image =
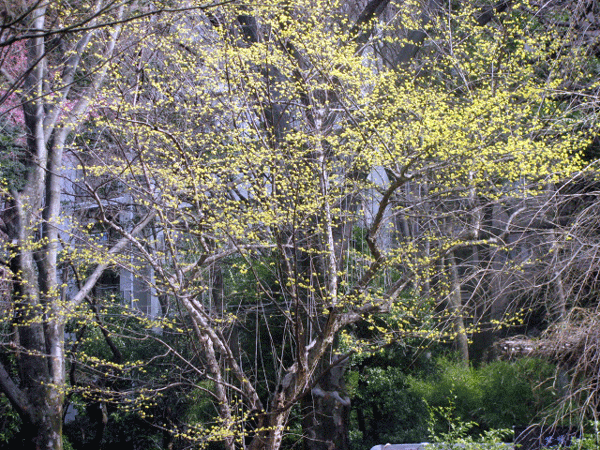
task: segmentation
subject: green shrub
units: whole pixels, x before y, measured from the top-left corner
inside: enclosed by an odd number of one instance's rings
[[[596,433],[586,433],[579,439],[575,439],[571,444],[571,448],[575,450],[598,450],[600,447],[600,436]]]
[[[510,428],[515,425],[529,424],[550,408],[558,394],[551,381],[555,371],[552,365],[539,359],[525,358],[513,362],[497,361],[475,368],[441,357],[437,362],[437,369],[435,374],[424,379],[409,377],[407,381],[412,392],[425,400],[433,408],[451,408],[453,419],[461,423],[477,423],[469,432],[473,435],[479,434],[486,430]],[[452,425],[447,417],[439,414],[433,432],[438,434],[448,432]]]
[[[448,433],[452,426],[447,416],[443,413],[441,408],[448,408],[452,411],[453,419],[460,423],[479,422],[482,405],[482,382],[478,371],[474,368],[465,366],[461,363],[452,361],[446,358],[440,358],[436,360],[437,366],[435,373],[424,379],[409,377],[408,382],[412,391],[425,400],[437,417],[435,427],[429,431],[436,434]]]
[[[478,424],[474,422],[465,422],[455,419],[452,415],[453,411],[451,407],[443,408],[438,408],[430,407],[431,415],[431,420],[435,419],[436,412],[442,415],[449,425],[449,430],[440,434],[436,434],[431,427],[435,423],[430,423],[430,428],[431,434],[430,439],[435,445],[431,445],[431,450],[507,450],[512,449],[512,444],[502,444],[507,440],[512,440],[513,431],[509,429],[501,429],[487,430],[475,438],[471,434],[473,429],[478,428]]]
[[[477,367],[467,366],[460,362],[444,357],[415,362],[414,355],[412,365],[401,356],[388,353],[363,361],[347,373],[347,386],[352,399],[351,426],[351,448],[369,448],[374,445],[385,443],[432,442],[439,438],[477,445],[498,430],[505,430],[517,425],[527,425],[543,417],[550,409],[560,393],[553,385],[555,367],[541,359],[525,358],[513,362],[497,361]],[[422,370],[421,363],[425,364],[428,370]]]
[[[423,399],[408,388],[405,375],[395,367],[374,367],[365,369],[352,384],[359,383],[352,389],[356,392],[353,400],[352,423],[350,429],[356,430],[351,436],[352,448],[369,448],[376,443],[383,443],[388,442],[399,443],[420,442],[424,440],[427,435],[427,420],[429,415],[427,406]]]
[[[515,425],[526,425],[533,422],[536,418],[548,410],[554,402],[559,394],[553,384],[555,372],[555,367],[543,360],[532,358],[522,358],[514,362],[498,361],[482,366],[479,370],[481,375],[482,399],[483,403],[480,420],[491,428],[509,428]]]

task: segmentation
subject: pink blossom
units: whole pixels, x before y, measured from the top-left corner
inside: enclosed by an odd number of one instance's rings
[[[20,101],[16,93],[12,92],[0,105],[0,117],[8,121],[12,125],[20,127],[24,127],[25,123],[23,110],[20,104]],[[6,90],[0,90],[0,97],[2,97],[6,94]]]
[[[25,44],[23,41],[17,41],[11,45],[0,49],[0,68],[9,76],[18,81],[26,70],[27,62]],[[4,118],[11,124],[22,128],[25,124],[23,111],[20,104],[18,94],[11,89],[0,89],[0,99],[9,92],[9,94],[0,105],[0,117]]]
[[[24,41],[17,41],[11,45],[0,49],[0,67],[5,70],[8,74],[14,78],[18,78],[25,72],[27,65],[27,61],[26,50]]]

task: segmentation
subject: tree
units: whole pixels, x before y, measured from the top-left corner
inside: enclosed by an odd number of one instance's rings
[[[180,360],[206,377],[201,387],[214,398],[217,427],[193,424],[175,431],[183,439],[224,441],[227,448],[278,449],[286,436],[286,426],[302,398],[328,398],[326,409],[342,408],[348,402],[339,386],[325,378],[343,365],[350,353],[386,344],[407,335],[436,335],[436,331],[416,324],[436,313],[432,299],[459,292],[458,276],[446,287],[446,270],[457,270],[456,251],[466,245],[502,245],[502,236],[478,236],[476,221],[464,205],[483,194],[497,202],[535,193],[541,186],[578,167],[577,152],[586,142],[576,117],[550,94],[565,78],[546,68],[561,42],[551,30],[537,34],[534,22],[522,21],[518,6],[490,22],[476,8],[436,5],[424,11],[374,0],[352,17],[347,3],[275,2],[222,4],[217,8],[188,7],[169,11],[164,5],[96,3],[94,9],[66,10],[39,1],[19,21],[29,25],[22,37],[5,40],[7,49],[25,40],[29,55],[20,78],[8,79],[24,113],[24,184],[6,187],[7,260],[14,280],[12,297],[16,337],[6,341],[4,349],[16,355],[17,376],[0,367],[0,385],[41,448],[59,448],[65,380],[64,326],[108,267],[124,267],[163,300],[163,315],[182,315],[197,346],[198,360]],[[312,448],[345,445],[317,432],[312,435]],[[395,232],[392,224],[414,216],[414,233]],[[61,201],[70,193],[69,224],[60,225]],[[370,339],[354,339],[350,329],[366,322]],[[455,333],[463,334],[461,306],[455,301]],[[83,281],[74,293],[62,287],[77,275]],[[111,230],[107,245],[95,239],[96,229]],[[315,422],[305,420],[307,439]],[[264,354],[264,339],[272,351]]]
[[[96,198],[102,222],[130,240],[138,260],[153,267],[153,287],[189,315],[219,414],[219,431],[187,431],[189,438],[224,440],[229,449],[242,444],[249,422],[255,424],[247,444],[251,449],[280,447],[293,408],[306,396],[330,395],[341,408],[346,401],[338,390],[323,390],[324,377],[363,345],[347,331],[358,322],[371,322],[371,345],[382,345],[402,336],[419,333],[411,321],[431,304],[425,296],[443,297],[459,288],[444,286],[446,269],[453,270],[452,253],[465,246],[503,246],[504,232],[481,237],[467,205],[470,197],[486,196],[501,205],[518,196],[532,196],[547,183],[578,167],[577,151],[588,141],[577,129],[577,121],[550,93],[565,80],[550,71],[538,72],[561,43],[551,30],[542,34],[515,9],[506,11],[493,25],[481,28],[479,11],[466,5],[462,10],[436,8],[428,20],[420,56],[389,65],[376,50],[386,40],[402,50],[407,42],[388,33],[400,24],[416,24],[412,7],[398,7],[390,23],[356,19],[357,27],[345,26],[344,5],[275,2],[266,4],[228,5],[208,15],[184,15],[160,29],[160,39],[144,42],[124,53],[122,66],[138,68],[127,80],[115,75],[103,96],[114,100],[106,107],[99,141],[118,150],[109,158],[86,160],[89,194]],[[119,196],[128,198],[134,217],[155,213],[152,234],[136,237],[105,206],[98,178],[119,181]],[[415,234],[392,233],[387,223],[413,214],[424,226]],[[248,339],[259,335],[269,341],[270,358],[248,351]],[[241,293],[226,284],[249,276],[254,286]],[[214,273],[233,272],[229,282],[222,278],[222,295],[215,295]],[[363,251],[356,251],[356,228],[364,230]],[[403,200],[425,186],[416,202]],[[454,317],[463,317],[458,304]]]
[[[10,328],[3,337],[3,350],[15,359],[5,359],[0,367],[0,387],[22,419],[22,434],[27,437],[31,448],[60,449],[64,399],[67,388],[65,369],[65,323],[72,318],[110,262],[110,258],[122,251],[128,241],[125,237],[111,247],[102,250],[102,258],[93,258],[88,276],[75,292],[69,292],[70,278],[64,241],[75,233],[61,213],[61,203],[72,188],[64,179],[74,163],[75,155],[67,153],[68,144],[81,121],[88,116],[90,105],[99,101],[98,95],[122,31],[122,25],[139,13],[137,2],[79,2],[74,6],[42,0],[3,5],[1,31],[2,112],[3,142],[9,142],[13,152],[3,161],[11,161],[12,165],[3,164],[3,223],[7,237],[3,244],[3,262],[7,267],[12,286],[9,310],[11,314]],[[150,223],[151,213],[137,221],[131,232],[134,236]],[[154,13],[152,5],[146,4],[143,16]],[[10,150],[4,143],[3,152]]]
[[[588,171],[560,184],[548,198],[540,216],[545,218],[543,226],[537,225],[538,240],[530,239],[529,246],[536,263],[530,270],[528,283],[522,283],[520,293],[531,304],[530,323],[524,335],[507,338],[499,342],[497,346],[502,355],[510,357],[534,356],[543,357],[557,363],[559,367],[558,374],[565,392],[556,406],[553,416],[549,416],[546,420],[559,421],[569,420],[583,426],[587,419],[596,420],[598,412],[597,370],[599,366],[597,356],[598,341],[595,329],[598,319],[598,306],[597,302],[598,276],[596,268],[598,237],[598,187],[595,172]]]
[[[541,268],[534,268],[535,257],[542,258],[547,245],[552,245],[553,238],[542,239],[551,227],[547,222],[547,211],[553,204],[551,183],[542,191],[525,193],[531,186],[526,176],[517,185],[509,183],[501,176],[496,179],[489,173],[490,184],[496,192],[469,188],[469,182],[441,182],[442,189],[451,186],[457,190],[461,184],[465,192],[456,197],[451,195],[441,198],[429,194],[430,188],[437,180],[413,183],[401,199],[404,205],[412,204],[412,213],[395,222],[398,232],[407,236],[415,236],[425,228],[441,238],[422,247],[423,254],[431,254],[431,247],[446,245],[446,239],[459,241],[441,250],[437,276],[433,278],[435,295],[443,302],[454,323],[456,345],[466,362],[474,349],[479,359],[490,353],[490,332],[510,308],[518,298],[524,298],[533,272]],[[447,17],[437,4],[423,9],[421,18],[429,27],[437,22],[440,35],[423,27],[419,33],[411,32],[411,42],[418,38],[418,46],[410,51],[412,68],[426,73],[428,56],[417,51],[432,36],[441,36],[438,40],[432,39],[436,47],[429,57],[438,57],[442,54],[453,55],[463,52],[490,58],[488,68],[494,67],[493,59],[503,52],[481,51],[487,44],[469,37],[471,30],[464,26],[470,14],[480,26],[499,32],[494,41],[508,44],[509,53],[517,49],[509,43],[514,39],[541,28],[547,33],[542,41],[554,35],[554,43],[562,42],[561,47],[551,52],[555,61],[541,54],[528,56],[537,59],[540,68],[534,75],[540,81],[549,75],[557,85],[546,92],[550,103],[542,99],[540,104],[557,108],[561,119],[580,121],[580,127],[589,129],[595,118],[595,102],[584,100],[595,88],[587,68],[595,59],[592,48],[581,44],[591,38],[589,25],[581,26],[582,11],[593,5],[579,4],[566,11],[553,2],[541,5],[500,2],[493,8],[478,11],[462,6]],[[385,42],[381,47],[387,61],[407,63],[404,56],[408,46]],[[451,63],[447,66],[459,73],[467,86],[473,86],[473,69]],[[523,110],[523,131],[535,121]],[[461,96],[470,90],[455,85],[454,95]],[[495,63],[498,67],[510,63],[501,56]],[[470,334],[475,340],[475,345],[466,345]],[[553,46],[538,42],[539,47],[548,50]],[[452,33],[452,39],[443,39],[444,33]],[[431,294],[431,285],[426,284],[424,289]],[[536,273],[544,274],[548,266]],[[541,252],[528,250],[539,247]],[[585,54],[584,59],[572,64]]]

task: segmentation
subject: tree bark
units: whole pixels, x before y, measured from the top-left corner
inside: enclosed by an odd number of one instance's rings
[[[449,261],[451,280],[451,290],[448,301],[454,327],[455,338],[455,342],[461,361],[467,366],[469,362],[469,358],[468,337],[463,316],[462,293],[461,284],[455,255],[452,251],[448,257]]]
[[[311,390],[311,394],[303,397],[303,437],[305,450],[347,450],[349,446],[349,423],[350,399],[346,394],[344,379],[345,366],[336,366],[327,371],[320,379],[318,384]]]

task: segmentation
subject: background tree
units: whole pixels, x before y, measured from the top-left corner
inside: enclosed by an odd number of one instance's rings
[[[65,342],[65,325],[78,310],[103,272],[111,264],[110,257],[122,251],[128,240],[123,239],[109,248],[100,248],[92,242],[86,242],[89,272],[74,292],[68,288],[74,286],[68,267],[69,248],[65,248],[65,242],[75,245],[80,242],[70,242],[70,236],[76,235],[74,217],[67,218],[60,212],[65,193],[73,194],[73,189],[64,177],[74,167],[76,156],[66,150],[80,122],[89,116],[90,104],[96,102],[124,23],[139,12],[137,4],[99,1],[72,5],[45,1],[3,4],[0,34],[2,86],[0,101],[2,105],[3,163],[3,223],[6,239],[3,243],[3,261],[13,284],[8,311],[11,316],[5,327],[2,342],[3,351],[13,357],[4,359],[0,371],[0,386],[22,420],[21,431],[31,448],[60,449],[64,399],[67,389]],[[138,220],[130,231],[135,234],[149,224],[150,215]],[[152,12],[153,6],[148,3],[146,11]]]

